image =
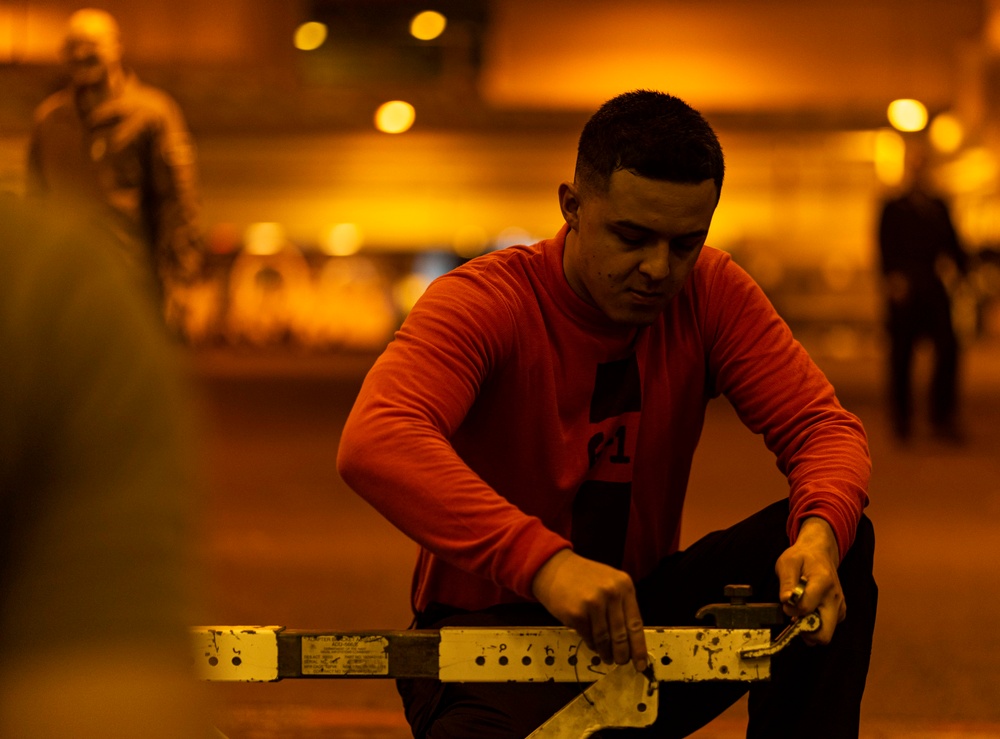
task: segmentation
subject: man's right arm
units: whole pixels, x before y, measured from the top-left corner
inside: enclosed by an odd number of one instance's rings
[[[494,304],[488,292],[477,293],[469,303],[464,282],[447,277],[432,286],[367,377],[343,431],[338,460],[339,473],[350,486],[422,547],[457,567],[490,580],[526,598],[535,598],[563,624],[576,630],[606,661],[624,664],[631,659],[641,671],[647,660],[643,628],[631,578],[624,572],[574,554],[570,543],[544,526],[539,519],[524,514],[484,482],[458,455],[449,440],[465,417],[495,365],[502,363],[516,337],[514,318],[500,300]]]
[[[338,471],[345,482],[405,534],[446,563],[531,599],[534,574],[555,553],[570,543],[508,501],[471,469],[451,444],[451,437],[462,423],[495,365],[502,363],[516,340],[515,323],[509,309],[489,292],[470,287],[469,279],[446,276],[430,287],[367,376],[343,430],[338,456]]]

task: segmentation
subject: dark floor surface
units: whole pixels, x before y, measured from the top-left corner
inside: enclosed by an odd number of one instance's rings
[[[335,458],[340,429],[371,357],[269,358],[206,353],[193,358],[206,422],[209,498],[201,539],[206,571],[206,620],[210,624],[272,624],[301,629],[354,630],[405,628],[409,623],[408,590],[415,547],[347,488],[335,472]],[[994,662],[1000,652],[1000,631],[992,624],[1000,599],[1000,346],[979,342],[966,353],[963,395],[968,442],[963,445],[940,444],[920,433],[907,447],[890,437],[882,408],[879,357],[845,362],[819,358],[846,406],[861,416],[869,433],[874,466],[869,513],[877,529],[876,575],[881,589],[876,642],[863,710],[862,737],[1000,737],[1000,682]],[[385,680],[299,681],[264,684],[204,683],[219,729],[231,739],[407,738],[393,685]],[[713,402],[692,477],[685,521],[684,542],[743,517],[784,494],[784,482],[762,442],[743,427],[725,401]],[[745,723],[741,704],[696,735],[702,739],[740,737]]]

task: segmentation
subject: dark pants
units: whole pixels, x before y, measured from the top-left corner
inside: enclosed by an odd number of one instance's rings
[[[927,338],[932,344],[934,361],[929,388],[929,415],[932,426],[941,431],[952,431],[956,420],[959,347],[952,323],[949,298],[943,287],[935,286],[914,296],[907,303],[890,305],[888,313],[888,330],[890,339],[889,362],[890,403],[895,433],[902,438],[909,436],[912,429],[913,403],[913,363],[915,347],[921,339]]]
[[[838,568],[849,614],[827,646],[808,647],[798,640],[772,659],[772,680],[758,683],[660,682],[659,720],[649,729],[604,730],[600,737],[684,737],[706,724],[750,690],[748,737],[857,737],[859,728],[860,705],[868,670],[877,602],[877,587],[873,577],[874,531],[866,516],[860,523],[854,544]],[[788,515],[787,501],[778,502],[727,530],[711,533],[684,551],[667,557],[651,575],[637,584],[640,607],[647,626],[703,625],[693,615],[705,603],[724,602],[723,587],[730,583],[752,584],[755,601],[778,601],[778,583],[774,571],[775,560],[789,546],[785,528]],[[443,683],[432,680],[399,680],[398,686],[414,736],[420,739],[518,739],[525,737],[588,686],[554,683]],[[520,604],[471,613],[433,607],[417,618],[416,627],[555,625],[555,620],[538,604]]]

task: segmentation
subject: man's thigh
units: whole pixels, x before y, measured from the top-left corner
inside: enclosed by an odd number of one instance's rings
[[[798,640],[772,660],[772,680],[750,686],[750,724],[747,736],[774,738],[798,735],[799,727],[809,725],[809,716],[826,715],[823,726],[810,729],[813,737],[857,737],[861,703],[869,664],[877,605],[878,589],[873,577],[874,533],[871,522],[864,516],[858,526],[855,541],[837,569],[848,612],[847,620],[839,624],[830,645],[809,647]],[[773,566],[789,544],[786,531],[789,504],[784,499],[727,529],[707,535],[687,549],[665,559],[655,571],[637,585],[644,618],[649,625],[695,624],[695,612],[706,603],[722,601],[724,585],[731,583],[751,584],[756,601],[777,602],[779,585]],[[710,705],[699,707],[693,698],[687,711],[712,709]],[[670,717],[670,707],[661,703],[661,712]]]
[[[789,546],[786,530],[788,515],[788,500],[781,500],[727,529],[713,532],[705,536],[686,549],[664,559],[652,573],[637,583],[637,594],[645,623],[652,626],[667,625],[701,625],[694,615],[703,606],[710,603],[725,602],[723,588],[728,584],[747,584],[753,588],[753,601],[777,602],[779,585],[774,568],[779,555]]]

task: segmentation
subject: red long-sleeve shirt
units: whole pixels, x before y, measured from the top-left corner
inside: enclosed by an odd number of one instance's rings
[[[692,461],[710,398],[724,393],[749,429],[764,436],[790,486],[789,534],[793,539],[803,518],[818,515],[832,524],[842,554],[850,547],[866,498],[870,464],[865,433],[858,419],[840,406],[832,387],[749,276],[724,253],[706,246],[681,292],[650,327],[617,326],[574,293],[562,271],[566,227],[555,238],[530,246],[512,247],[472,261],[433,282],[366,379],[343,432],[337,465],[344,480],[421,547],[413,583],[413,607],[419,611],[434,602],[470,609],[532,598],[531,583],[539,567],[558,550],[573,546],[578,553],[613,564],[639,579],[679,545],[681,514]]]

